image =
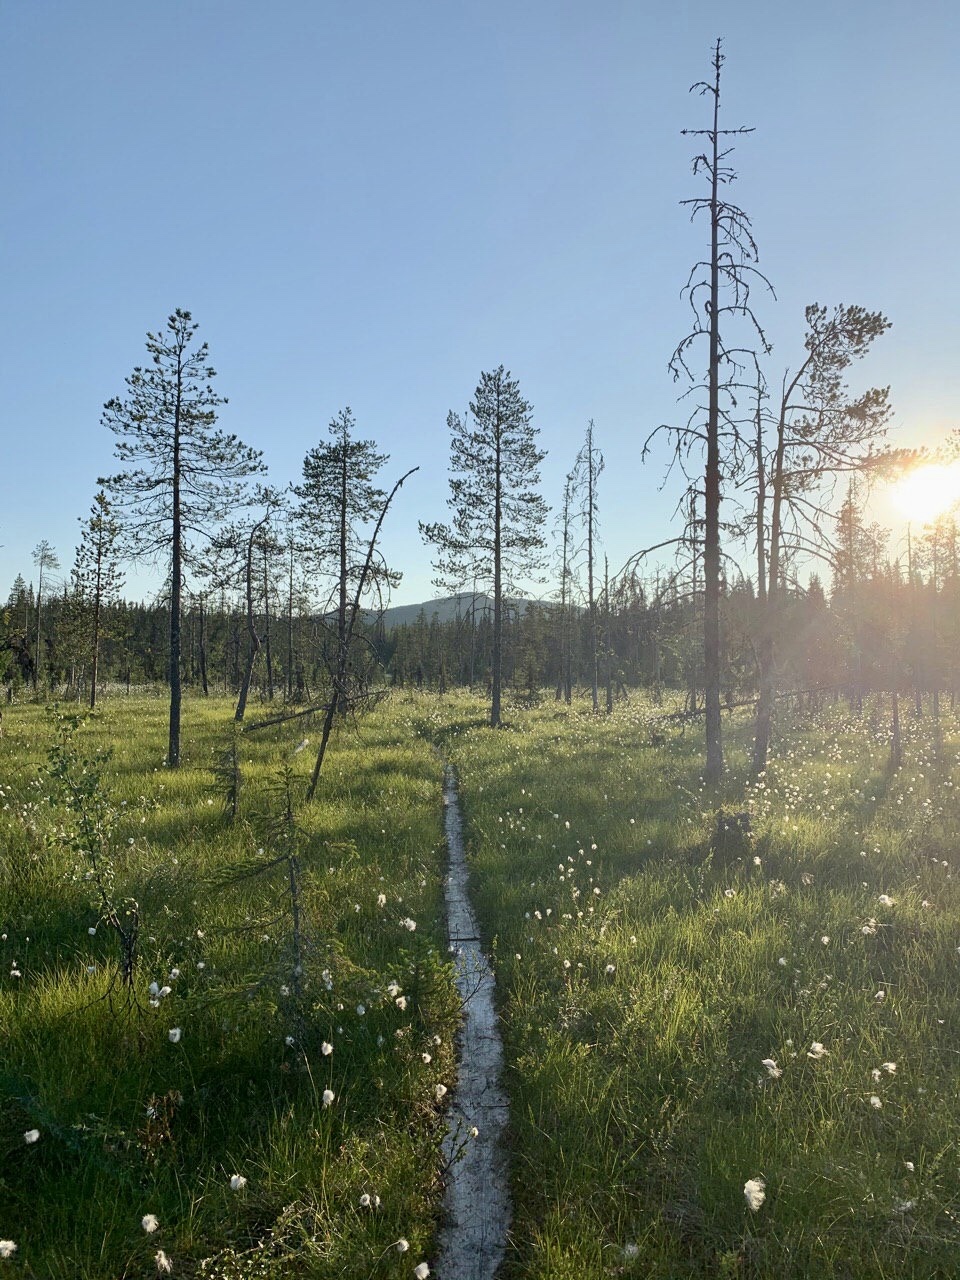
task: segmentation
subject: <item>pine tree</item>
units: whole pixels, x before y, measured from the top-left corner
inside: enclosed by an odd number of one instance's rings
[[[87,650],[91,660],[90,699],[91,710],[96,706],[98,671],[103,609],[116,598],[123,584],[117,553],[120,525],[113,515],[109,502],[102,488],[95,496],[88,518],[82,525],[80,543],[76,551],[74,566],[71,573],[76,599],[87,627]]]
[[[335,611],[336,640],[329,664],[331,671],[339,667],[347,642],[351,588],[358,582],[364,565],[369,528],[383,507],[387,494],[375,485],[373,478],[390,456],[377,451],[375,441],[354,439],[356,424],[349,406],[338,413],[328,426],[332,440],[310,449],[303,462],[303,482],[293,490],[301,502],[295,513],[303,531],[302,540],[310,548],[309,556],[332,584],[329,602]],[[373,590],[397,583],[398,577],[377,560],[368,577],[366,587]],[[340,712],[346,711],[347,690],[338,690],[337,695]]]
[[[541,564],[548,507],[537,490],[540,481],[539,466],[546,455],[536,447],[537,429],[532,426],[532,406],[520,396],[519,385],[501,365],[495,371],[482,373],[467,414],[449,413],[447,422],[451,435],[449,506],[454,514],[451,523],[420,524],[421,535],[437,549],[435,585],[454,592],[473,582],[486,582],[493,596],[491,727],[500,726],[503,673],[504,596],[523,578],[536,574]]]
[[[44,580],[45,575],[60,568],[60,561],[52,545],[44,538],[31,553],[38,570],[38,584],[36,598],[36,652],[33,683],[36,689],[40,675],[41,665],[42,618],[42,604]]]
[[[180,764],[181,676],[181,621],[184,574],[192,562],[196,537],[208,537],[241,500],[244,481],[264,470],[260,453],[242,444],[237,437],[215,429],[218,408],[226,401],[213,390],[214,369],[209,365],[208,344],[195,345],[197,327],[189,311],[177,309],[168,319],[162,333],[147,333],[148,367],[136,367],[126,381],[127,397],[110,399],[104,407],[102,422],[116,435],[115,455],[128,469],[99,481],[110,493],[133,555],[140,559],[169,558],[170,584],[169,627],[170,712],[167,763],[173,769]]]

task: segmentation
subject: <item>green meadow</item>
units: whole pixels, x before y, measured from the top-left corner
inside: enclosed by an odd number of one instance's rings
[[[398,693],[336,735],[314,804],[304,804],[315,726],[232,735],[228,702],[186,704],[183,768],[165,771],[163,702],[116,697],[78,727],[32,704],[8,708],[0,748],[0,958],[0,1236],[16,1244],[0,1275],[98,1280],[171,1275],[194,1277],[410,1277],[423,1261],[436,1269],[435,1232],[442,1215],[443,1087],[455,1086],[454,1036],[459,1014],[443,923],[442,761],[451,761],[459,779],[474,896],[496,972],[511,1110],[509,1162],[514,1213],[504,1279],[581,1277],[954,1277],[960,1265],[960,904],[956,881],[960,732],[953,716],[905,720],[903,767],[889,768],[888,704],[851,713],[843,703],[783,718],[766,777],[748,784],[749,719],[724,720],[728,769],[718,791],[701,785],[702,732],[637,694],[607,717],[551,699],[508,706],[503,730],[489,731],[479,699]]]

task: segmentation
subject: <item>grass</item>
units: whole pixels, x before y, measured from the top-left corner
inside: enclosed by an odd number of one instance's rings
[[[406,1276],[430,1248],[439,1207],[440,1117],[433,1086],[452,1079],[457,1002],[446,957],[441,905],[442,844],[440,779],[434,751],[385,715],[343,732],[327,761],[320,803],[296,807],[303,973],[294,974],[288,858],[269,868],[277,852],[277,772],[289,763],[299,794],[311,765],[309,748],[295,755],[297,739],[270,732],[243,738],[241,815],[227,822],[214,771],[230,732],[227,703],[187,705],[184,765],[176,774],[162,770],[163,709],[160,703],[117,699],[73,735],[75,771],[90,781],[98,748],[113,749],[95,796],[104,799],[110,824],[108,890],[124,921],[134,899],[139,919],[138,958],[132,988],[118,981],[118,950],[83,852],[69,846],[75,823],[53,791],[46,760],[55,727],[43,709],[24,705],[7,714],[0,744],[3,936],[0,942],[0,1019],[5,1041],[0,1076],[0,1234],[19,1246],[4,1268],[43,1280],[156,1276],[160,1249],[180,1276]],[[150,1233],[140,1223],[148,1213],[160,1222]],[[151,1001],[150,983],[171,990]]]
[[[102,917],[83,853],[70,849],[71,822],[42,771],[54,728],[40,707],[18,707],[6,717],[0,755],[2,843],[0,1233],[20,1246],[0,1270],[43,1279],[155,1277],[161,1248],[182,1277],[408,1276],[432,1252],[440,1189],[438,1082],[454,1084],[453,1033],[458,1013],[442,927],[441,755],[457,767],[475,900],[496,968],[511,1103],[513,1223],[504,1280],[605,1276],[883,1279],[953,1277],[960,1252],[960,896],[955,878],[960,728],[946,717],[940,742],[925,719],[904,723],[904,767],[889,771],[886,711],[877,705],[854,717],[839,706],[785,720],[765,778],[749,786],[747,719],[725,721],[728,772],[716,793],[702,786],[699,734],[661,724],[661,710],[638,697],[606,717],[553,703],[511,708],[503,731],[489,732],[478,700],[400,694],[335,740],[317,805],[296,807],[299,835],[277,824],[279,770],[290,765],[300,789],[312,763],[293,734],[242,738],[240,819],[227,821],[217,769],[230,733],[228,705],[189,703],[182,770],[162,770],[163,705],[117,698],[78,732],[83,755],[113,746],[102,780],[113,818],[111,900],[138,902],[140,958],[132,994],[116,982],[117,937]],[[299,998],[291,933],[290,855],[298,860],[308,939]],[[762,1178],[764,1201],[752,1211],[743,1185]],[[743,817],[720,838],[717,810]],[[149,983],[172,988],[151,1006]]]
[[[834,710],[787,726],[762,786],[749,788],[745,774],[750,725],[734,719],[726,730],[730,768],[717,796],[699,782],[700,744],[689,730],[653,747],[656,709],[637,700],[608,719],[550,704],[514,713],[502,734],[458,726],[472,717],[463,706],[422,725],[444,742],[460,773],[477,903],[497,964],[514,1128],[511,1277],[636,1276],[864,1277],[951,1276],[960,1252],[960,1189],[954,1144],[960,1131],[960,898],[955,887],[957,731],[952,723],[937,762],[925,722],[911,724],[904,769],[888,776],[885,727],[878,711],[859,719]],[[716,810],[750,813],[750,834],[716,841]],[[767,1199],[755,1212],[745,1202],[744,1183],[762,1176]]]

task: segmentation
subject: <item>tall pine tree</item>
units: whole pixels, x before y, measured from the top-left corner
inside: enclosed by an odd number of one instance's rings
[[[173,769],[180,764],[181,682],[181,623],[183,583],[198,537],[208,537],[241,500],[245,480],[264,470],[260,453],[245,446],[236,436],[216,430],[217,409],[226,401],[215,392],[207,343],[196,344],[196,326],[189,311],[177,309],[168,319],[162,333],[147,335],[148,366],[136,368],[126,380],[127,397],[110,399],[104,407],[102,422],[116,435],[115,455],[127,469],[99,482],[111,493],[116,513],[126,529],[130,551],[136,558],[167,561],[169,568],[169,666],[170,706],[167,763]]]
[[[420,524],[422,536],[437,549],[437,586],[455,591],[470,583],[484,583],[490,590],[493,600],[491,727],[501,724],[504,595],[538,572],[545,544],[543,532],[549,508],[537,490],[540,480],[539,466],[546,455],[536,447],[537,429],[532,426],[532,406],[520,395],[519,384],[501,364],[495,371],[482,373],[467,414],[449,413],[447,421],[451,434],[449,506],[454,515],[451,523]]]

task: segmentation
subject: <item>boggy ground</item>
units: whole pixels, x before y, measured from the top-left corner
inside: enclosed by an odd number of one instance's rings
[[[12,1275],[93,1280],[155,1276],[164,1258],[183,1277],[408,1276],[433,1254],[441,1190],[439,1140],[458,1009],[443,927],[440,751],[458,768],[475,902],[496,969],[510,1099],[512,1222],[506,1276],[953,1277],[960,1254],[960,952],[956,723],[908,722],[903,769],[889,773],[886,707],[853,716],[840,707],[785,724],[762,785],[746,786],[747,720],[725,722],[730,769],[717,795],[700,786],[700,735],[657,726],[660,709],[637,697],[608,718],[554,704],[509,708],[506,729],[489,732],[478,700],[402,694],[338,735],[316,806],[298,800],[311,763],[308,728],[242,738],[240,819],[224,816],[230,706],[187,704],[184,769],[163,771],[163,704],[115,699],[53,761],[81,790],[98,771],[111,833],[98,881],[75,818],[43,766],[55,727],[40,707],[9,711],[0,748],[1,933],[0,1237],[19,1246],[0,1266]],[[141,924],[133,989],[116,983],[117,935],[103,919],[100,882],[121,914],[135,898]],[[296,975],[290,863],[297,862],[302,974]],[[717,807],[751,818],[717,841]],[[282,821],[289,788],[298,835]],[[107,742],[115,755],[101,766],[89,758]]]
[[[958,891],[958,726],[944,722],[940,754],[930,720],[911,721],[903,769],[888,771],[888,705],[852,715],[839,705],[811,718],[785,721],[767,775],[753,788],[746,781],[749,720],[725,722],[729,769],[716,795],[700,784],[701,736],[657,724],[659,710],[638,697],[606,719],[544,699],[536,709],[512,709],[505,730],[491,734],[468,708],[454,704],[424,713],[421,729],[439,738],[459,771],[478,914],[494,952],[511,1100],[514,1218],[508,1277],[912,1277],[955,1276],[960,1258],[960,895]],[[717,808],[750,816],[729,835],[717,840]]]

